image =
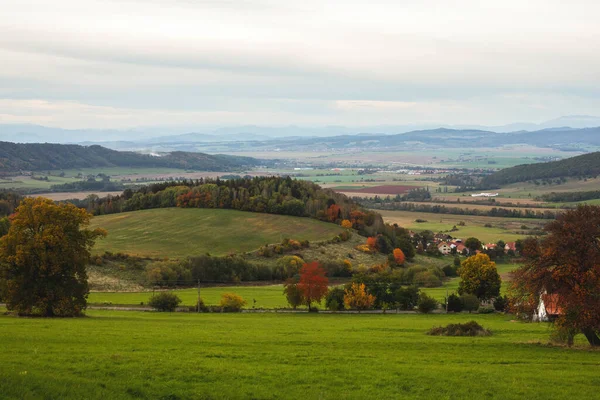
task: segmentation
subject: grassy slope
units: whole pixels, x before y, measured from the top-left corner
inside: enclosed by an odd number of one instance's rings
[[[167,208],[124,213],[95,217],[91,226],[105,228],[109,234],[107,238],[98,241],[95,247],[95,252],[100,253],[108,251],[155,257],[179,257],[202,254],[209,252],[214,255],[224,255],[230,252],[244,252],[256,249],[262,245],[269,243],[277,243],[286,237],[295,239],[312,241],[329,239],[342,231],[340,227],[311,219],[277,215],[243,212],[230,210],[196,209]]]
[[[3,398],[88,399],[170,398],[302,398],[306,399],[369,398],[459,399],[474,398],[499,399],[545,399],[595,398],[600,384],[597,352],[545,346],[549,333],[547,324],[528,324],[509,321],[511,316],[491,315],[391,315],[173,314],[91,311],[86,319],[34,319],[0,316],[0,341],[9,351],[0,352],[0,378]],[[475,319],[495,333],[492,337],[469,338],[430,337],[424,334],[430,327]]]

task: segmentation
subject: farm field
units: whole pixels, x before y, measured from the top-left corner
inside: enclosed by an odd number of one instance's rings
[[[0,341],[10,350],[0,353],[0,377],[3,398],[81,399],[86,398],[125,399],[138,398],[175,399],[202,398],[298,398],[312,399],[364,398],[458,399],[475,398],[498,399],[547,399],[596,398],[600,380],[598,351],[548,346],[549,325],[516,322],[508,315],[435,314],[431,315],[239,314],[211,314],[89,311],[86,318],[68,319],[43,319],[0,316]],[[432,337],[425,334],[431,327],[475,320],[494,333],[489,337]],[[552,377],[539,384],[539,376]],[[579,337],[576,344],[584,345]]]
[[[313,241],[330,239],[341,232],[342,228],[336,225],[306,218],[218,209],[198,209],[162,208],[94,217],[91,224],[93,228],[99,227],[108,230],[108,236],[97,241],[94,252],[100,254],[109,251],[115,253],[120,252],[132,255],[155,257],[181,257],[209,253],[213,255],[225,255],[231,252],[239,253],[254,250],[267,243],[279,243],[286,237],[301,240]]]
[[[501,239],[506,242],[524,238],[526,235],[514,232],[521,231],[521,226],[525,225],[531,228],[543,226],[548,221],[536,219],[520,219],[493,217],[427,213],[404,211],[397,211],[375,210],[383,216],[385,222],[392,223],[396,223],[401,226],[416,231],[431,230],[435,233],[449,231],[456,225],[458,230],[454,232],[448,232],[454,237],[464,238],[475,237],[484,242],[489,242],[494,243]],[[419,223],[415,222],[418,218],[428,222]],[[461,221],[465,222],[466,226],[457,226]],[[493,227],[485,227],[485,224],[491,224]]]

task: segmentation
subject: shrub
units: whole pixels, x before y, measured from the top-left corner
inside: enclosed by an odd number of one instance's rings
[[[489,314],[494,313],[495,309],[491,306],[480,306],[478,310],[478,313],[481,314]]]
[[[402,287],[396,290],[394,294],[394,298],[397,306],[402,310],[413,310],[417,304],[419,300],[419,291],[418,287],[414,286],[410,286],[408,287]]]
[[[433,298],[422,292],[421,292],[419,296],[419,299],[417,304],[417,308],[419,312],[424,313],[426,314],[431,312],[437,308],[438,304],[437,300]]]
[[[506,310],[508,306],[508,300],[507,296],[497,296],[493,303],[493,306],[496,311],[498,311],[502,312]]]
[[[475,321],[471,321],[466,323],[460,324],[450,324],[445,327],[435,327],[431,329],[428,333],[428,335],[446,336],[490,336],[492,332],[484,328]]]
[[[221,297],[220,303],[220,307],[222,307],[224,312],[239,312],[246,303],[246,301],[240,296],[236,294],[232,293],[224,293]]]
[[[177,306],[181,303],[181,299],[175,294],[171,292],[161,292],[153,295],[148,301],[148,305],[158,311],[163,312],[171,312],[176,310]]]
[[[480,303],[479,299],[475,295],[469,294],[465,294],[460,297],[463,308],[463,310],[468,311],[470,313],[479,309]]]
[[[297,283],[289,279],[284,286],[284,291],[283,291],[286,296],[287,301],[290,306],[295,309],[303,303],[302,293],[298,287]]]
[[[344,297],[345,293],[344,289],[340,288],[334,288],[329,291],[325,299],[325,304],[328,310],[333,311],[340,311],[344,309]]]
[[[449,295],[447,299],[447,308],[448,312],[461,312],[463,309],[463,305],[460,297],[457,295],[453,293],[453,294]]]
[[[441,280],[435,275],[433,271],[427,270],[429,271],[418,272],[420,273],[415,274],[414,279],[414,283],[420,286],[423,286],[429,288],[442,286]]]

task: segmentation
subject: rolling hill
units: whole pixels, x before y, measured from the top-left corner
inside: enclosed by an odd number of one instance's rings
[[[484,178],[481,183],[481,188],[496,188],[502,185],[533,180],[567,177],[581,177],[594,176],[600,174],[600,152],[595,152],[561,160],[543,163],[519,165],[501,170]]]
[[[214,171],[227,171],[239,168],[265,164],[265,160],[258,160],[254,158],[224,155],[214,155],[177,151],[157,156],[132,152],[122,152],[113,150],[97,145],[90,146],[54,144],[48,143],[33,143],[23,144],[7,142],[0,142],[0,171],[5,172],[20,171],[24,170],[31,171],[105,167],[159,167]]]
[[[254,250],[265,244],[279,243],[285,238],[314,241],[331,239],[342,231],[339,226],[307,218],[219,209],[195,209],[165,208],[122,213],[93,217],[92,227],[100,227],[108,230],[108,237],[98,241],[94,249],[95,253],[102,253],[106,251],[126,253],[132,255],[152,257],[169,257],[176,258],[209,253],[213,255],[225,255],[231,252],[239,253]]]

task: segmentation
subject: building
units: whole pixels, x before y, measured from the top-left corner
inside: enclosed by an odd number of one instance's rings
[[[532,318],[534,322],[545,322],[554,320],[563,313],[562,309],[558,304],[559,300],[559,296],[556,294],[551,294],[545,293],[540,296],[540,300],[537,309],[535,310]]]
[[[438,244],[438,249],[443,255],[447,255],[451,253],[452,249],[450,245],[448,243],[444,242]]]

